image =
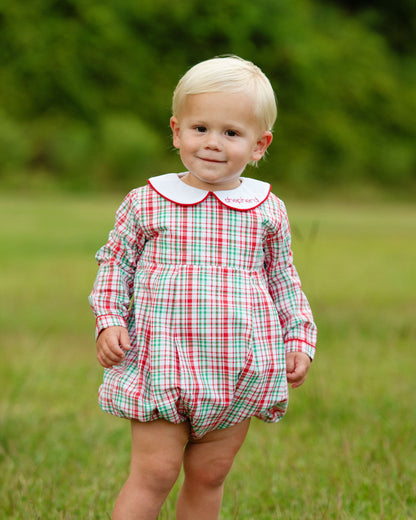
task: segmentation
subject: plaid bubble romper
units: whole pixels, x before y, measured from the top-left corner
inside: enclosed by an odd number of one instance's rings
[[[96,319],[96,336],[105,328],[114,325],[127,326],[132,347],[121,364],[105,370],[98,400],[103,410],[118,416],[146,422],[161,418],[174,423],[189,422],[192,437],[199,438],[212,430],[226,428],[254,416],[268,422],[277,422],[285,413],[289,399],[285,368],[285,352],[301,351],[314,358],[316,330],[311,311],[292,261],[289,224],[284,204],[270,192],[270,184],[247,178],[234,190],[209,192],[186,185],[177,174],[167,174],[150,179],[147,186],[130,191],[117,212],[115,225],[106,244],[96,253],[99,269],[90,300]]]

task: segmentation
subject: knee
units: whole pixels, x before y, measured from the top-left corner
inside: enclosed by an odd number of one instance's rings
[[[209,463],[205,464],[191,463],[193,464],[185,464],[184,468],[186,479],[196,486],[214,488],[222,486],[231,468],[233,460],[225,458],[213,459]]]
[[[140,468],[140,477],[141,484],[145,486],[150,491],[160,493],[168,493],[176,481],[179,475],[181,467],[181,461],[174,458],[164,457],[163,459],[155,456],[148,459]],[[131,475],[132,478],[136,478],[137,472],[135,468],[132,468]]]
[[[149,468],[147,475],[148,480],[154,484],[157,488],[169,491],[176,481],[180,472],[181,462],[174,458],[167,457],[162,459],[152,461]]]

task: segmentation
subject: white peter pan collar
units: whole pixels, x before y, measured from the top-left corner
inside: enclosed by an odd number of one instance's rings
[[[208,191],[193,187],[182,181],[181,178],[184,174],[169,173],[159,176],[150,178],[148,181],[149,185],[160,195],[164,198],[170,201],[178,204],[187,206],[199,204],[203,201],[211,194],[227,207],[243,211],[255,208],[261,204],[268,198],[271,188],[270,184],[265,182],[249,178],[242,177],[240,186],[232,190],[214,191]]]

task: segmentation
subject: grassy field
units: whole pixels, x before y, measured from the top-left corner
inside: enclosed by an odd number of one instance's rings
[[[389,203],[364,205],[287,202],[292,224],[295,259],[319,326],[319,351],[305,386],[291,392],[291,404],[286,418],[275,426],[255,420],[227,483],[222,516],[223,520],[411,519],[416,518],[416,316],[416,206]],[[129,423],[100,412],[95,400],[102,373],[95,359],[92,316],[86,301],[97,269],[92,255],[106,239],[120,197],[94,198],[57,195],[46,197],[0,197],[0,336],[1,340],[0,457],[0,519],[110,519],[112,505],[129,468]],[[175,487],[165,506],[160,518],[174,519]]]

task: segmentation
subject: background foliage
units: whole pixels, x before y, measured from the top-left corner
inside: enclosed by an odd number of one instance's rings
[[[234,53],[256,62],[271,79],[279,101],[279,117],[269,157],[261,169],[262,176],[300,190],[314,190],[329,186],[375,184],[393,190],[410,192],[416,185],[415,117],[416,109],[416,56],[415,49],[416,9],[414,0],[378,1],[376,7],[371,1],[256,0],[214,0],[210,2],[158,0],[100,0],[31,0],[23,4],[10,0],[0,2],[0,185],[4,188],[52,184],[68,188],[87,189],[132,188],[149,176],[182,169],[172,149],[169,126],[171,94],[180,76],[195,63],[219,54]]]

